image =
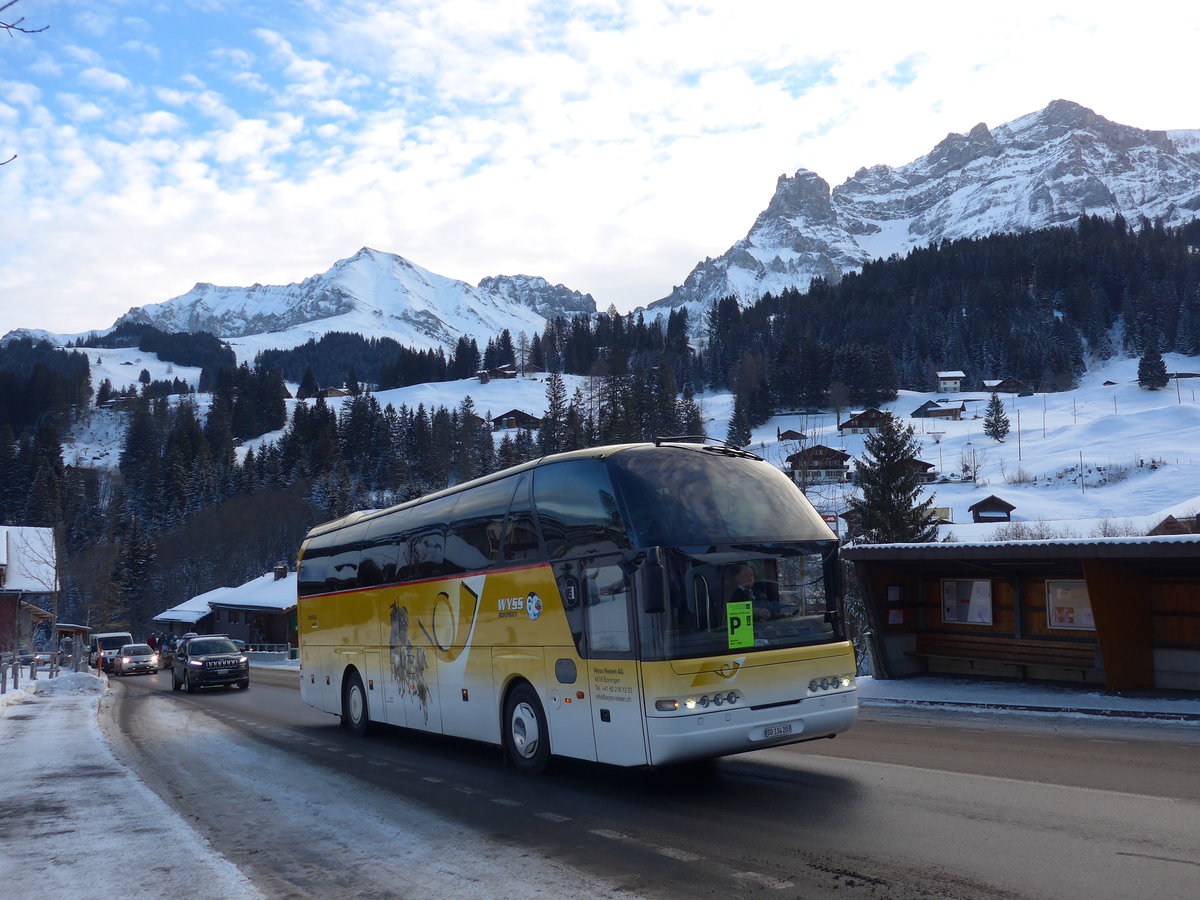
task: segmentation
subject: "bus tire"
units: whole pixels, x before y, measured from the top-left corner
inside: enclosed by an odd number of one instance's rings
[[[531,775],[541,774],[547,767],[551,756],[547,722],[542,706],[534,689],[527,682],[516,686],[509,695],[505,707],[503,730],[504,749],[509,759],[518,770]]]
[[[349,729],[355,736],[363,736],[369,733],[370,729],[369,710],[368,701],[361,678],[356,671],[350,671],[343,682],[341,722],[342,726]]]

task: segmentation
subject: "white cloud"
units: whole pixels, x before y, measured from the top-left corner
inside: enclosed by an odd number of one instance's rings
[[[58,101],[72,122],[76,124],[82,124],[98,120],[106,116],[103,108],[94,102],[74,94],[62,94],[58,96]]]
[[[144,114],[140,118],[139,133],[144,137],[177,133],[183,128],[184,122],[179,116],[167,111],[159,110]]]
[[[122,92],[128,90],[131,86],[129,79],[117,73],[112,72],[99,67],[90,67],[84,70],[78,75],[82,83],[104,90],[115,92]]]
[[[1200,116],[1171,85],[1190,84],[1194,46],[1200,46],[1200,12],[1146,0],[1136,14],[1095,5],[1066,13],[1024,0],[999,8],[934,2],[917,9],[869,0],[850,6],[743,0],[739,3],[613,2],[546,4],[540,2],[309,0],[252,29],[228,6],[219,50],[181,59],[152,10],[131,34],[163,51],[152,81],[133,74],[147,59],[144,47],[122,48],[72,33],[53,52],[41,46],[17,83],[3,86],[5,128],[19,133],[22,175],[0,177],[0,247],[0,301],[5,323],[77,330],[105,325],[131,305],[165,300],[199,281],[239,284],[302,279],[366,244],[402,254],[441,274],[474,282],[484,275],[520,272],[545,276],[625,309],[666,295],[703,257],[720,254],[744,234],[771,197],[777,175],[808,167],[835,185],[862,165],[907,163],[953,131],[1004,123],[1062,96],[1118,122],[1149,128],[1200,128]],[[1137,48],[1154,47],[1154,64],[1133,65]],[[53,85],[56,111],[42,106],[40,84]],[[78,73],[79,86],[53,83],[65,73]]]

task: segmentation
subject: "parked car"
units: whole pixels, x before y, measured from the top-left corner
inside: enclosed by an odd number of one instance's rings
[[[201,687],[236,684],[240,689],[249,689],[249,657],[227,636],[195,636],[176,645],[172,668],[172,688],[177,691],[184,688],[191,693]]]
[[[155,674],[158,670],[158,654],[147,644],[127,644],[122,646],[112,662],[113,671],[114,675],[127,675],[141,673]]]
[[[89,640],[89,665],[102,668],[106,672],[112,671],[112,659],[123,646],[134,642],[132,634],[128,632],[106,632],[91,634]]]

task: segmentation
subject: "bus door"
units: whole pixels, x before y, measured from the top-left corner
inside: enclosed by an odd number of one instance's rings
[[[571,642],[556,643],[545,648],[545,667],[547,682],[546,713],[551,733],[551,745],[555,753],[579,759],[597,760],[596,745],[593,732],[590,669],[591,661],[581,656],[579,651],[584,650],[584,610],[582,569],[578,561],[569,560],[555,563],[553,567],[559,595],[570,632]]]
[[[640,669],[637,663],[634,630],[633,592],[630,578],[619,565],[620,557],[601,557],[586,561],[581,566],[581,594],[587,673],[590,685],[591,713],[598,761],[620,765],[635,765],[648,763],[641,696]]]

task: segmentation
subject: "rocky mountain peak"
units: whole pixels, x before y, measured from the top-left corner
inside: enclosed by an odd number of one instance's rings
[[[806,169],[799,169],[792,178],[782,173],[777,181],[776,190],[768,206],[758,217],[759,224],[774,218],[803,217],[807,222],[833,224],[836,216],[830,203],[830,188],[828,183],[817,174]]]
[[[905,166],[865,166],[833,190],[816,174],[800,168],[794,177],[781,176],[768,204],[747,235],[720,257],[705,260],[668,296],[648,306],[661,312],[687,303],[693,322],[703,322],[702,311],[714,300],[733,295],[746,304],[790,288],[805,290],[814,277],[836,280],[874,258],[882,258],[941,240],[1067,225],[1086,215],[1162,218],[1168,226],[1192,220],[1200,210],[1200,131],[1151,131],[1114,123],[1078,103],[1059,99],[1043,109],[992,129],[981,121],[964,134],[950,133],[928,153]]]

